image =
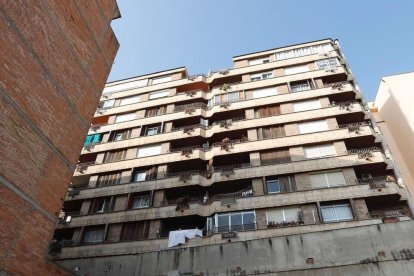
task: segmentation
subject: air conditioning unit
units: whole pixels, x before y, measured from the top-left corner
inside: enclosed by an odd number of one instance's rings
[[[369,180],[373,179],[372,174],[368,173],[366,174],[361,174],[361,178],[364,180]]]

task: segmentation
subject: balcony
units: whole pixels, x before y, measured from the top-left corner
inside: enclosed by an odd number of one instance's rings
[[[371,189],[370,185],[353,185],[319,189],[305,190],[280,194],[272,194],[260,196],[251,196],[238,198],[235,200],[236,204],[230,204],[224,205],[218,201],[214,201],[210,204],[200,204],[200,202],[188,203],[188,208],[177,211],[176,206],[170,206],[114,212],[103,214],[96,214],[80,216],[73,216],[71,221],[64,225],[58,225],[58,228],[76,227],[87,225],[96,225],[106,223],[117,223],[130,221],[159,219],[180,216],[186,216],[195,215],[207,217],[215,213],[259,209],[273,207],[292,205],[297,205],[314,202],[325,201],[345,200],[351,198],[363,198],[395,195],[398,199],[400,196],[400,188],[394,182],[387,182],[386,187],[380,190]]]

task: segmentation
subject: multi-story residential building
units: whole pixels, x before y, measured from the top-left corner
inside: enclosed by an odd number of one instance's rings
[[[383,77],[380,82],[376,97],[374,102],[370,104],[370,109],[381,132],[384,136],[392,156],[395,160],[403,180],[402,184],[407,186],[413,199],[414,195],[414,112],[412,106],[414,102],[414,96],[412,92],[412,87],[414,87],[414,72],[401,74]]]
[[[397,275],[410,275],[413,269],[412,215],[408,207],[406,191],[396,183],[393,164],[382,151],[381,138],[374,130],[361,98],[361,94],[336,41],[326,39],[233,57],[234,67],[204,75],[189,75],[183,67],[114,82],[107,84],[79,160],[63,209],[65,215],[55,231],[54,249],[58,263],[83,275],[249,275],[291,272],[297,275],[351,275],[382,275],[392,270]]]

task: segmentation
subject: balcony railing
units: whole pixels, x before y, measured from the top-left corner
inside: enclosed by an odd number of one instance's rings
[[[224,226],[216,227],[207,230],[207,236],[210,236],[214,234],[221,233],[235,232],[242,231],[247,231],[256,230],[257,228],[256,222],[251,224],[244,224],[238,225]]]
[[[371,189],[378,189],[386,187],[386,183],[389,178],[388,176],[376,176],[378,177],[366,178],[368,179],[359,178],[356,180],[357,184],[367,184],[369,185]]]

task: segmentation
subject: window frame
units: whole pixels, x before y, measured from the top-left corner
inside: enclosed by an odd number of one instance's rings
[[[354,220],[354,215],[353,213],[351,204],[347,203],[330,203],[332,204],[328,204],[320,205],[320,208],[321,218],[324,223],[338,222],[345,221],[349,221]],[[351,216],[350,218],[346,218],[342,219],[338,218],[338,214],[336,209],[339,207],[347,207],[348,211]],[[327,220],[324,217],[323,213],[323,209],[327,209],[329,208],[333,208],[335,215],[335,219]]]
[[[277,194],[281,193],[281,189],[279,179],[269,179],[271,180],[266,180],[266,184],[267,194]],[[277,183],[278,191],[272,192],[269,191],[269,182],[275,182]]]
[[[149,208],[151,203],[151,199],[150,195],[145,195],[147,196],[134,196],[132,200],[131,207],[131,209],[142,209]],[[136,206],[135,205],[136,201],[140,201],[138,202],[140,203],[138,207]],[[143,205],[143,203],[145,203],[148,205]]]
[[[250,74],[250,81],[257,81],[273,78],[273,73],[272,71],[268,71],[266,72],[258,73],[254,74]]]
[[[149,93],[148,98],[149,100],[153,100],[161,98],[169,97],[170,92],[167,88],[166,90],[153,91]]]

